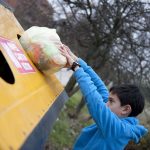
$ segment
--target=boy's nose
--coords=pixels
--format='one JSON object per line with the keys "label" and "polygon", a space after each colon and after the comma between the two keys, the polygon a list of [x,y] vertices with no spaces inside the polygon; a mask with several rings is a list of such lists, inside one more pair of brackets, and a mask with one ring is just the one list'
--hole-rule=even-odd
{"label": "boy's nose", "polygon": [[109,102],[108,103],[107,101],[106,106],[109,107]]}

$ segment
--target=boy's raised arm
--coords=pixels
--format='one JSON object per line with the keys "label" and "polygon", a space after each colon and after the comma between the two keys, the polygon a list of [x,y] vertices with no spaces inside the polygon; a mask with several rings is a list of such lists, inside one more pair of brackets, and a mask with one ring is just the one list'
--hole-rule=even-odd
{"label": "boy's raised arm", "polygon": [[108,135],[114,136],[114,137],[123,132],[124,132],[124,128],[121,121],[120,120],[115,114],[113,114],[103,101],[103,98],[97,90],[97,89],[90,77],[89,74],[85,73],[83,69],[81,68],[79,68],[79,69],[75,71],[74,75],[85,98],[85,99],[89,112],[104,136],[110,136]]}
{"label": "boy's raised arm", "polygon": [[104,102],[107,102],[108,100],[109,93],[107,88],[104,83],[96,73],[90,66],[88,66],[86,62],[80,58],[78,58],[78,62],[86,73],[88,73],[91,78],[91,79],[96,87],[97,87],[97,91],[101,94],[102,97]]}

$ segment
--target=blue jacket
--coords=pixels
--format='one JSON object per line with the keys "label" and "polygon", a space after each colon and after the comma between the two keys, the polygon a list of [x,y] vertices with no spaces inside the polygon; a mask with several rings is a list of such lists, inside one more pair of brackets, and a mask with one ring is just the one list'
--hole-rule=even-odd
{"label": "blue jacket", "polygon": [[111,111],[106,105],[106,103],[108,99],[109,93],[106,87],[103,82],[90,66],[86,66],[88,65],[81,59],[77,60],[81,66],[78,70],[75,71],[74,75],[76,79],[85,98],[85,101],[88,108],[89,112],[93,119],[95,123],[95,124],[92,125],[82,129],[81,133],[76,142],[73,149],[76,150],[123,150],[130,140],[134,140],[137,144],[138,143],[141,137],[147,133],[147,129],[140,125],[139,125],[138,121],[139,120],[134,117],[120,118],[112,112]]}

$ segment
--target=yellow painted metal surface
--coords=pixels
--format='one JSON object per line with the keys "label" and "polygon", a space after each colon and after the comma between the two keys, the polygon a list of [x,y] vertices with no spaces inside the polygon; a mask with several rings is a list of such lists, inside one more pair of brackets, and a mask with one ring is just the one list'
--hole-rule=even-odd
{"label": "yellow painted metal surface", "polygon": [[13,73],[15,79],[15,83],[13,84],[6,83],[1,77],[0,80],[0,150],[4,150],[19,149],[19,148],[34,128],[39,122],[43,116],[51,106],[55,100],[60,94],[63,90],[63,88],[59,81],[56,78],[54,74],[46,78],[38,71],[29,59],[25,52],[22,48],[17,38],[17,34],[21,34],[23,30],[22,28],[12,13],[1,5],[0,6],[0,21],[1,19],[0,28],[0,36],[8,39],[13,41],[23,52],[32,66],[36,72],[23,74],[18,72],[18,71],[12,62],[5,49],[0,45],[0,50],[3,54],[9,65]]}

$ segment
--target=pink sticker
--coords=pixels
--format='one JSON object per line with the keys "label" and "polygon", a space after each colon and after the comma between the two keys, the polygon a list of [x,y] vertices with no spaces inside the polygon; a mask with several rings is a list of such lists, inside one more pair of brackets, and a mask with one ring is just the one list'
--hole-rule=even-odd
{"label": "pink sticker", "polygon": [[0,37],[0,43],[2,47],[3,47],[7,54],[10,58],[12,61],[14,65],[17,69],[19,72],[20,73],[34,73],[35,71],[35,70],[31,64],[28,60],[26,56],[22,50],[15,44],[15,42],[9,40],[2,37]]}

